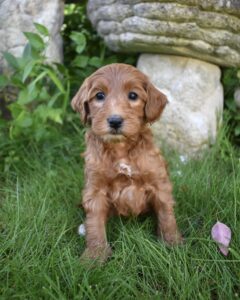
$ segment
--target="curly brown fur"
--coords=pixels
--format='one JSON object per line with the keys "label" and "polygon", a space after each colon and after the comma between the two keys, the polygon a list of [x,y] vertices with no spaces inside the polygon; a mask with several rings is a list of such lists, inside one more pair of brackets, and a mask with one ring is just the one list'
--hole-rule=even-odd
{"label": "curly brown fur", "polygon": [[[174,201],[172,194],[172,187],[168,174],[165,162],[159,151],[155,146],[149,124],[157,120],[160,116],[167,102],[166,96],[153,86],[145,75],[132,66],[123,64],[112,64],[101,68],[84,81],[80,89],[72,101],[73,108],[80,113],[82,121],[86,124],[90,124],[90,128],[86,135],[85,170],[85,177],[86,181],[83,193],[83,204],[86,214],[86,235],[87,247],[83,256],[90,258],[98,258],[104,262],[111,253],[111,249],[107,241],[105,227],[108,217],[114,214],[126,216],[130,214],[136,215],[152,210],[156,213],[158,224],[158,235],[164,238],[167,243],[174,244],[181,242],[181,236],[178,231],[173,209]],[[114,116],[121,119],[121,125],[114,124],[114,128],[109,120]]]}

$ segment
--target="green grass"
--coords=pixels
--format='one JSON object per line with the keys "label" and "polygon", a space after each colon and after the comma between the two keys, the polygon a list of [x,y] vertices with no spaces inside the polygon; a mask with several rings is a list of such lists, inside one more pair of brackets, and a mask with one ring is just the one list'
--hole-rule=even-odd
{"label": "green grass", "polygon": [[[84,221],[84,213],[78,206],[83,185],[83,162],[78,153],[83,147],[81,139],[73,136],[71,141],[55,142],[44,150],[34,148],[22,150],[20,162],[10,168],[9,172],[2,174],[0,181],[0,299],[152,299],[236,299],[240,297],[240,168],[239,153],[235,152],[223,136],[215,147],[200,160],[182,164],[177,155],[166,152],[165,156],[169,162],[169,167],[174,187],[174,192],[177,204],[175,210],[179,226],[185,238],[185,244],[179,247],[169,248],[157,240],[154,234],[156,224],[152,217],[148,216],[137,218],[112,218],[108,224],[108,238],[114,250],[112,258],[103,266],[82,265],[79,258],[84,248],[85,239],[77,235],[77,226]],[[219,253],[216,245],[211,239],[210,234],[211,228],[218,219],[231,227],[233,235],[229,257],[225,257]]]}

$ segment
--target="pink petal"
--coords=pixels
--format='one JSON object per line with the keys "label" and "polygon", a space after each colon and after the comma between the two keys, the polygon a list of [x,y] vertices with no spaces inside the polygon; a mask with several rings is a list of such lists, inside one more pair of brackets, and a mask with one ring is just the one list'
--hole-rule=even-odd
{"label": "pink petal", "polygon": [[230,243],[231,239],[231,230],[228,226],[223,223],[219,222],[218,222],[212,227],[211,234],[211,235],[214,241],[215,241],[219,244],[219,248],[222,253],[226,256],[227,256],[228,252],[228,247]]}
{"label": "pink petal", "polygon": [[228,247],[222,246],[219,245],[220,252],[221,252],[226,256],[227,256],[229,251]]}

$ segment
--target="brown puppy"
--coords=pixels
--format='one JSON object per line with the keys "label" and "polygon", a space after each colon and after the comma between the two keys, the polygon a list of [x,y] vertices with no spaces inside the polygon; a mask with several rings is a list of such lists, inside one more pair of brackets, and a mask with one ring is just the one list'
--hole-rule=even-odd
{"label": "brown puppy", "polygon": [[83,192],[83,204],[86,214],[86,237],[87,247],[83,256],[89,258],[97,258],[104,262],[111,253],[111,249],[107,241],[105,227],[108,217],[113,214],[124,215],[138,215],[152,209],[155,212],[158,222],[158,236],[162,236],[167,243],[174,244],[181,242],[181,237],[178,231],[173,209],[174,201],[172,194],[172,186],[168,176],[165,162],[158,149],[154,146],[153,139],[149,124],[157,120],[160,116],[167,102],[166,96],[154,87],[145,75],[132,66],[123,64],[112,64],[101,68],[85,80],[80,89],[72,101],[72,107],[80,113],[83,123],[92,125],[86,135],[87,148],[85,154],[85,188]]}

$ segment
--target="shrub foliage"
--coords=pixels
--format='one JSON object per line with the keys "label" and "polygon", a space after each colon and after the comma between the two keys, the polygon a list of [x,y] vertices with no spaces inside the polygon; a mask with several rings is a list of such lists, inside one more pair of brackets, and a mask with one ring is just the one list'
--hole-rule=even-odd
{"label": "shrub foliage", "polygon": [[[13,71],[9,74],[5,74],[0,77],[2,93],[7,106],[11,113],[11,118],[7,121],[2,120],[2,125],[3,129],[8,131],[8,135],[10,139],[22,139],[26,138],[32,140],[38,141],[50,138],[56,131],[59,125],[62,125],[66,117],[66,112],[69,100],[70,84],[68,70],[61,64],[56,63],[52,64],[47,63],[45,53],[49,38],[49,34],[47,28],[39,24],[35,24],[38,33],[24,32],[28,42],[21,57],[16,57],[9,53],[4,53],[4,57]],[[8,90],[16,91],[13,97],[9,97]]]}
{"label": "shrub foliage", "polygon": [[10,73],[0,75],[0,96],[1,100],[0,123],[0,143],[1,147],[0,154],[0,169],[9,170],[10,166],[20,159],[20,148],[34,144],[39,146],[44,145],[53,139],[57,138],[61,139],[64,131],[81,130],[81,125],[76,114],[73,114],[70,105],[70,100],[85,78],[98,68],[109,63],[122,62],[134,64],[136,59],[136,55],[126,56],[120,54],[116,54],[107,49],[101,39],[92,28],[90,23],[86,16],[86,4],[79,5],[73,4],[65,5],[65,20],[62,30],[62,34],[64,42],[64,63],[48,63],[46,56],[46,49],[48,45],[50,37],[47,28],[40,24],[35,23],[36,32],[23,32],[28,41],[21,57],[17,57],[9,53],[4,53],[4,57],[8,65],[12,69]]}
{"label": "shrub foliage", "polygon": [[230,68],[223,70],[223,81],[224,89],[225,111],[225,117],[227,124],[228,122],[230,135],[232,141],[235,145],[240,146],[240,108],[239,108],[234,100],[234,92],[237,87],[240,87],[240,70],[236,68]]}

